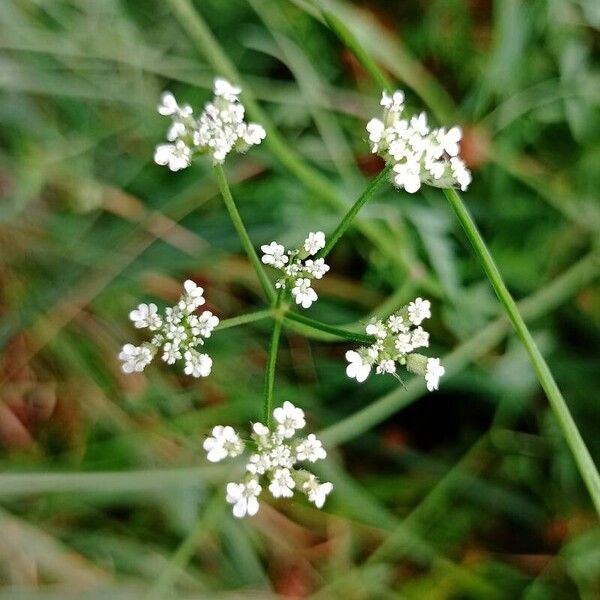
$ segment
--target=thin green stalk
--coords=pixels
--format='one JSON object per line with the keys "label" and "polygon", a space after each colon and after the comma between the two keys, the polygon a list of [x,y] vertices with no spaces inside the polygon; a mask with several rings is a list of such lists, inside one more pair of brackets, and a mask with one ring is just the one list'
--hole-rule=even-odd
{"label": "thin green stalk", "polygon": [[294,321],[308,327],[337,337],[338,338],[345,340],[363,344],[372,344],[374,339],[373,337],[363,334],[357,333],[326,324],[297,313],[289,312],[284,315],[284,322]]}
{"label": "thin green stalk", "polygon": [[547,365],[521,315],[513,298],[508,290],[498,269],[469,212],[457,191],[453,189],[445,189],[444,194],[450,203],[479,259],[497,296],[504,307],[529,356],[540,383],[546,394],[590,494],[598,515],[600,515],[600,475],[570,413],[569,409]]}
{"label": "thin green stalk", "polygon": [[263,320],[272,316],[272,312],[271,309],[266,309],[223,320],[222,319],[216,329],[219,331],[241,325]]}
{"label": "thin green stalk", "polygon": [[225,176],[222,166],[218,164],[213,167],[221,194],[234,226],[237,232],[243,247],[255,271],[261,285],[269,301],[273,300],[275,296],[271,283],[267,275],[250,239],[234,201]]}
{"label": "thin green stalk", "polygon": [[338,241],[350,226],[352,222],[360,210],[364,205],[373,195],[382,182],[386,181],[391,170],[391,165],[386,165],[384,169],[373,179],[370,182],[365,190],[352,206],[343,218],[332,234],[329,235],[327,242],[324,248],[319,251],[317,257],[326,257]]}
{"label": "thin green stalk", "polygon": [[[275,370],[282,327],[282,318],[276,314],[273,326],[269,349],[267,365],[265,376],[264,396],[263,419],[267,427],[271,427],[271,421],[273,398],[275,375]],[[282,300],[282,291],[277,294],[273,307],[275,312],[280,308]]]}

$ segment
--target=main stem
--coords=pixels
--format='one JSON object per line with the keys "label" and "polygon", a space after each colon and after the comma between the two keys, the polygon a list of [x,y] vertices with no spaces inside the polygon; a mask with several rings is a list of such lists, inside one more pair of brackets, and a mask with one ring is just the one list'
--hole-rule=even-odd
{"label": "main stem", "polygon": [[381,183],[387,179],[391,169],[391,165],[386,165],[382,171],[372,180],[364,191],[348,211],[334,231],[329,237],[325,247],[318,252],[317,258],[326,257],[335,245],[352,223],[357,214],[364,205],[372,196]]}
{"label": "main stem", "polygon": [[470,214],[456,190],[445,188],[444,193],[450,203],[479,259],[497,296],[504,307],[529,356],[540,383],[546,394],[590,494],[597,512],[600,516],[600,475],[570,413],[569,409],[558,387],[546,362],[540,352],[519,311],[514,300],[509,292],[497,267]]}
{"label": "main stem", "polygon": [[233,224],[237,232],[243,247],[254,269],[267,298],[271,302],[274,300],[275,296],[271,283],[265,272],[262,264],[258,256],[250,239],[234,201],[221,164],[215,164],[214,169],[218,185],[225,204]]}
{"label": "main stem", "polygon": [[277,314],[282,302],[283,291],[280,291],[276,296],[273,306],[274,320],[273,328],[270,342],[267,366],[265,374],[263,419],[267,427],[271,427],[271,421],[275,374],[275,370],[282,327],[282,316]]}

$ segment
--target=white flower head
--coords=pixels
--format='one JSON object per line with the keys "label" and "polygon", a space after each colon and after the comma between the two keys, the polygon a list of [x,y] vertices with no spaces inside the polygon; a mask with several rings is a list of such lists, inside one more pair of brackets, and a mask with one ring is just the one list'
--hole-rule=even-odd
{"label": "white flower head", "polygon": [[260,246],[263,253],[262,260],[263,264],[271,265],[276,268],[281,269],[287,264],[289,259],[286,253],[284,246],[274,241],[270,244]]}
{"label": "white flower head", "polygon": [[212,462],[218,462],[228,457],[235,457],[242,453],[244,445],[236,431],[230,426],[222,426],[218,425],[213,428],[212,432],[212,436],[205,439],[203,445],[204,450],[207,452],[207,459]]}
{"label": "white flower head", "polygon": [[430,306],[430,302],[419,297],[412,302],[408,305],[408,313],[410,321],[414,325],[420,325],[422,321],[431,317]]}
{"label": "white flower head", "polygon": [[308,236],[304,242],[304,248],[306,252],[310,255],[314,255],[321,249],[325,247],[325,234],[321,231],[316,232],[310,232]]}
{"label": "white flower head", "polygon": [[414,349],[425,347],[429,347],[429,333],[419,326],[412,331],[411,336],[411,343]]}
{"label": "white flower head", "polygon": [[157,108],[159,113],[164,116],[178,115],[182,117],[189,117],[192,113],[192,108],[187,104],[180,107],[172,93],[168,91],[166,91],[161,95],[159,104]]}
{"label": "white flower head", "polygon": [[304,308],[309,308],[318,298],[318,297],[315,291],[311,286],[311,281],[307,278],[298,278],[296,281],[291,293],[294,298],[296,303],[300,305]]}
{"label": "white flower head", "polygon": [[273,412],[273,418],[278,424],[278,430],[284,437],[288,438],[293,436],[296,430],[304,428],[305,424],[305,416],[303,410],[294,406],[290,401],[285,401],[282,407],[276,408]]}
{"label": "white flower head", "polygon": [[398,351],[402,355],[410,353],[414,348],[412,342],[412,338],[410,333],[399,333],[394,343],[395,347]]}
{"label": "white flower head", "polygon": [[226,501],[233,505],[233,515],[237,518],[242,518],[247,515],[252,516],[258,512],[259,508],[258,496],[262,490],[261,486],[256,479],[252,478],[245,483],[228,483],[226,489]]}
{"label": "white flower head", "polygon": [[204,295],[204,289],[191,280],[186,280],[183,285],[184,289],[184,294],[177,305],[183,310],[187,310],[190,313],[205,303]]}
{"label": "white flower head", "polygon": [[404,95],[402,91],[398,90],[390,94],[384,91],[380,103],[383,108],[382,119],[374,118],[368,121],[366,128],[369,135],[369,142],[372,152],[376,153],[393,166],[392,184],[410,193],[415,193],[425,184],[441,187],[457,186],[465,191],[471,181],[471,174],[459,157],[459,142],[462,136],[461,127],[442,128],[433,128],[428,124],[426,112],[411,116],[405,114]]}
{"label": "white flower head", "polygon": [[345,355],[346,359],[349,363],[346,369],[347,376],[355,379],[360,383],[364,382],[370,374],[371,368],[371,364],[364,361],[362,356],[358,352],[350,350],[352,351],[347,351]]}
{"label": "white flower head", "polygon": [[196,335],[202,336],[204,338],[209,338],[214,330],[219,325],[219,319],[211,311],[205,311],[193,321],[192,332]]}
{"label": "white flower head", "polygon": [[430,391],[439,390],[439,381],[441,377],[445,374],[445,368],[440,364],[440,359],[436,358],[429,358],[427,361],[425,377],[427,388]]}

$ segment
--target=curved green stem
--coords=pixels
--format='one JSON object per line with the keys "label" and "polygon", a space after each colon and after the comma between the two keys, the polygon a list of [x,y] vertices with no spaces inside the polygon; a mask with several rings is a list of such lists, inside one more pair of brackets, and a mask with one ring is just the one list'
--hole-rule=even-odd
{"label": "curved green stem", "polygon": [[328,238],[325,247],[318,252],[317,257],[326,257],[351,224],[354,219],[360,210],[371,197],[382,182],[386,181],[391,170],[391,165],[386,165],[384,169],[372,180],[364,191],[348,211],[334,231]]}
{"label": "curved green stem", "polygon": [[507,288],[499,271],[469,212],[457,191],[453,189],[445,189],[444,194],[450,203],[479,259],[497,296],[504,307],[517,334],[525,347],[540,383],[546,394],[590,494],[596,510],[600,516],[600,475],[570,413],[569,409],[557,385],[547,364],[539,350],[517,307],[515,302]]}
{"label": "curved green stem", "polygon": [[329,334],[341,339],[363,344],[369,344],[373,343],[374,338],[364,334],[357,333],[326,324],[297,313],[289,312],[284,315],[284,322],[293,321],[301,324],[315,330]]}
{"label": "curved green stem", "polygon": [[275,296],[271,283],[265,272],[262,264],[257,254],[246,230],[229,188],[222,166],[218,164],[214,166],[214,170],[219,188],[225,204],[233,224],[237,232],[243,247],[254,269],[267,298],[272,301]]}

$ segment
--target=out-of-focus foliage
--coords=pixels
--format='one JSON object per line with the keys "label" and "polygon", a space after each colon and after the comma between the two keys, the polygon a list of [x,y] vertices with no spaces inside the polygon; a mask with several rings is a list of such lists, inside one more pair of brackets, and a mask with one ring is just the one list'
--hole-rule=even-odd
{"label": "out-of-focus foliage", "polygon": [[[0,4],[0,501],[0,599],[286,597],[592,599],[600,595],[600,535],[591,505],[524,352],[502,322],[500,308],[440,192],[430,188],[413,196],[387,188],[360,215],[376,224],[401,259],[392,261],[355,230],[331,254],[332,271],[319,288],[320,300],[310,314],[326,323],[357,324],[390,297],[398,305],[421,293],[433,300],[435,351],[456,365],[438,393],[422,397],[381,376],[359,387],[344,375],[344,344],[312,341],[286,330],[278,365],[275,401],[290,400],[307,410],[312,428],[335,432],[336,424],[390,392],[393,409],[331,451],[324,473],[336,487],[323,513],[296,502],[265,503],[255,520],[235,522],[222,498],[228,469],[207,465],[200,448],[203,435],[216,423],[244,424],[260,415],[269,322],[217,331],[210,340],[214,366],[212,377],[198,382],[157,363],[136,377],[121,374],[116,355],[121,344],[136,339],[127,312],[142,299],[164,304],[177,297],[181,280],[189,276],[205,287],[210,309],[224,319],[264,307],[257,282],[219,199],[209,164],[200,161],[177,175],[152,163],[153,146],[163,139],[165,124],[154,108],[164,88],[197,107],[207,100],[215,69],[173,7],[193,5],[291,147],[326,176],[350,204],[379,166],[368,153],[363,124],[376,111],[380,91],[318,17],[317,1],[3,0]],[[595,0],[461,0],[326,2],[370,52],[407,93],[411,108],[427,107],[441,124],[461,123],[466,131],[463,152],[475,175],[466,199],[510,287],[522,305],[594,458],[600,458],[598,387],[600,296],[594,282],[598,269],[600,125],[599,10]],[[267,144],[227,163],[227,173],[253,242],[298,243],[308,230],[332,231],[342,214],[299,181]]]}

